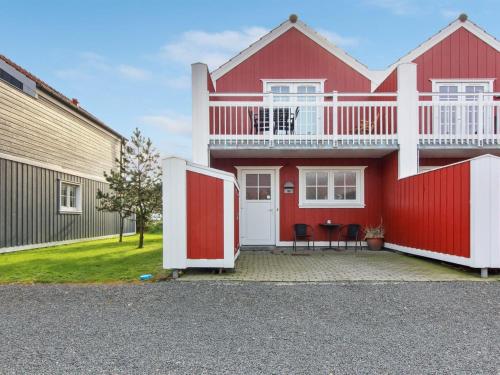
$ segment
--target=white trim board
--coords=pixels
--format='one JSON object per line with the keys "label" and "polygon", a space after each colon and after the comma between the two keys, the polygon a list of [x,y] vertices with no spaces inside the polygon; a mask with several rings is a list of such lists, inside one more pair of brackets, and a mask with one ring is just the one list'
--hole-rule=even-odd
{"label": "white trim board", "polygon": [[[75,243],[91,241],[110,238],[114,238],[119,236],[119,233],[110,235],[94,237],[69,240],[58,241],[27,245],[17,246],[12,247],[0,248],[0,253],[6,253],[20,251],[45,248]],[[123,236],[128,236],[135,235],[135,232],[131,232],[127,233],[124,233]]]}
{"label": "white trim board", "polygon": [[467,258],[435,252],[428,250],[418,249],[400,245],[386,242],[384,245],[384,247],[394,250],[414,255],[435,259],[451,263],[458,264],[466,266],[473,267],[473,262],[471,258]]}
{"label": "white trim board", "polygon": [[457,19],[415,48],[388,67],[383,74],[378,74],[377,79],[376,86],[372,88],[372,92],[391,74],[398,65],[411,62],[424,53],[445,39],[453,33],[462,27],[498,51],[500,51],[500,41],[491,35],[474,23],[468,20],[464,22]]}
{"label": "white trim board", "polygon": [[79,172],[73,170],[67,169],[57,165],[43,162],[36,161],[31,159],[11,155],[0,152],[0,159],[3,159],[25,164],[28,165],[55,171],[67,174],[74,176],[101,182],[107,183],[104,177],[101,177]]}
{"label": "white trim board", "polygon": [[222,65],[211,73],[212,80],[216,87],[216,81],[241,63],[260,50],[292,28],[294,28],[301,32],[313,41],[322,47],[371,81],[372,74],[368,67],[357,60],[335,45],[327,39],[298,19],[294,24],[289,19],[274,29],[234,57]]}

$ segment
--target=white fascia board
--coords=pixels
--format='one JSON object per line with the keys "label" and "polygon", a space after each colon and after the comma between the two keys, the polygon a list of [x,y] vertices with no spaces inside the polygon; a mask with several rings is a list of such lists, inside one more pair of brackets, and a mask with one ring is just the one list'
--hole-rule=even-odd
{"label": "white fascia board", "polygon": [[388,67],[383,74],[377,76],[378,84],[373,90],[388,77],[397,66],[403,63],[411,62],[424,53],[442,41],[460,28],[463,27],[474,35],[498,51],[500,51],[500,41],[472,22],[470,21],[461,22],[460,20],[455,20],[446,27],[428,39],[417,47]]}
{"label": "white fascia board", "polygon": [[371,72],[369,68],[348,54],[343,50],[335,45],[327,39],[299,20],[295,23],[286,21],[254,43],[224,64],[211,73],[212,80],[216,85],[216,81],[231,70],[267,45],[290,29],[295,28],[322,47],[371,81]]}

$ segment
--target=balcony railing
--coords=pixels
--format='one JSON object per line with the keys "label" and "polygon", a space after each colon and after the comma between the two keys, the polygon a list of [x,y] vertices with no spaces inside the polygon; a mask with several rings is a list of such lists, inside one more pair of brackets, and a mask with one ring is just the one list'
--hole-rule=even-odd
{"label": "balcony railing", "polygon": [[209,140],[212,145],[259,145],[266,146],[295,145],[304,147],[311,146],[356,146],[397,145],[397,109],[396,94],[392,93],[375,94],[365,93],[302,94],[212,93],[209,99]]}
{"label": "balcony railing", "polygon": [[495,100],[500,94],[494,93],[421,93],[419,101],[419,131],[420,145],[473,145],[477,146],[494,145],[500,145],[500,101]]}
{"label": "balcony railing", "polygon": [[[209,143],[215,146],[252,146],[273,147],[277,146],[318,147],[366,146],[371,147],[396,147],[398,143],[398,102],[396,93],[331,93],[309,94],[213,93],[209,97]],[[413,128],[421,146],[500,146],[500,97],[500,93],[419,93],[411,106],[418,109],[418,120],[410,124],[400,124]]]}

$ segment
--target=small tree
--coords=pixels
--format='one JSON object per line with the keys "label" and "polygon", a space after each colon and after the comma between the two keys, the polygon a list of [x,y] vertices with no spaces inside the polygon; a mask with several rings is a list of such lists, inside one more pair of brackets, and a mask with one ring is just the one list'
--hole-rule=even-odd
{"label": "small tree", "polygon": [[[101,211],[114,212],[118,213],[120,222],[119,242],[122,242],[123,238],[124,225],[125,219],[129,217],[134,213],[133,204],[128,190],[128,183],[126,173],[128,162],[127,155],[122,154],[119,159],[116,159],[117,169],[112,170],[108,173],[104,172],[104,176],[109,185],[109,191],[105,192],[99,189],[97,193],[97,198],[100,204],[97,209]],[[126,142],[122,139],[122,149],[126,148]]]}
{"label": "small tree", "polygon": [[125,146],[124,151],[127,161],[125,169],[125,174],[127,178],[127,196],[130,197],[136,216],[139,234],[139,248],[143,248],[144,242],[144,230],[151,219],[151,215],[155,213],[161,212],[161,170],[159,164],[159,154],[154,148],[150,139],[143,136],[137,127],[133,133],[130,142]]}

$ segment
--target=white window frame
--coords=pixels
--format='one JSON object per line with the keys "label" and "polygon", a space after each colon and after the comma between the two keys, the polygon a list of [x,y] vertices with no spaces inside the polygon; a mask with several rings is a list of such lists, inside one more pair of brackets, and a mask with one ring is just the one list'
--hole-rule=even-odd
{"label": "white window frame", "polygon": [[[365,206],[364,177],[366,166],[297,166],[299,173],[299,208],[364,208]],[[356,200],[335,200],[333,191],[334,189],[334,183],[333,178],[335,171],[352,171],[356,173]],[[328,182],[328,200],[306,200],[306,172],[316,172],[318,171],[329,171]]]}
{"label": "white window frame", "polygon": [[[58,201],[59,213],[82,214],[82,184],[77,182],[64,180],[59,180],[58,193],[57,197]],[[62,204],[61,200],[63,185],[71,185],[76,187],[76,207],[72,207],[66,206]]]}

